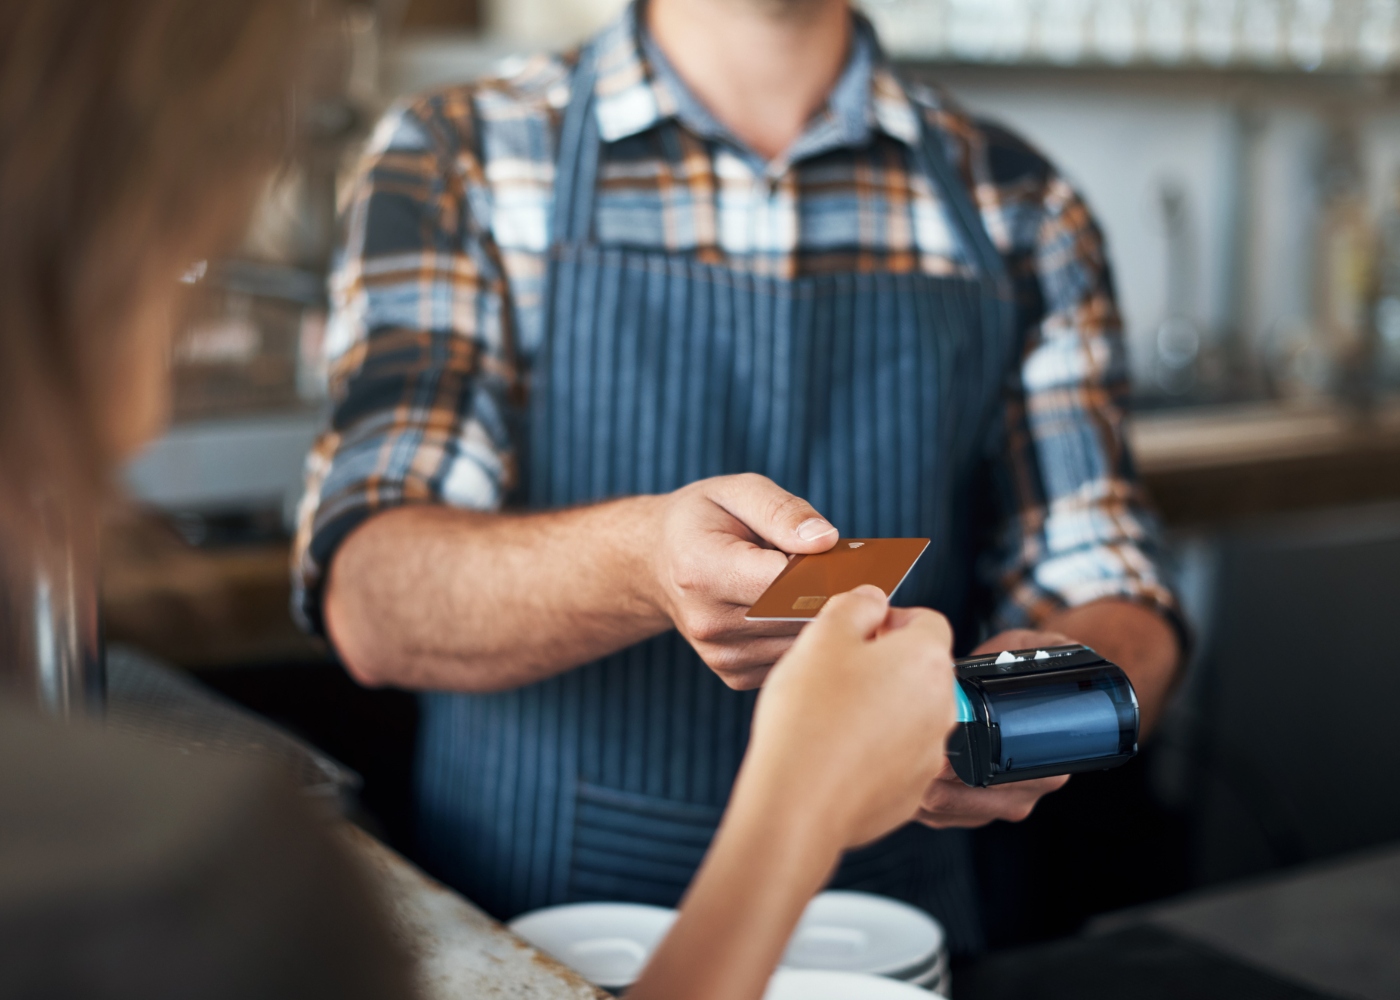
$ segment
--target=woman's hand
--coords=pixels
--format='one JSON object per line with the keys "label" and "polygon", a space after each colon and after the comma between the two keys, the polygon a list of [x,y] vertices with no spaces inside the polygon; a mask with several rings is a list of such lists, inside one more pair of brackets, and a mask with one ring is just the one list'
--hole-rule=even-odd
{"label": "woman's hand", "polygon": [[670,931],[628,996],[637,1000],[758,1000],[810,898],[824,885],[844,849],[869,841],[914,818],[923,794],[945,760],[945,741],[955,719],[950,629],[944,617],[928,610],[891,609],[879,588],[868,586],[832,598],[772,669],[758,701],[749,748],[719,831]]}
{"label": "woman's hand", "polygon": [[833,833],[842,849],[869,842],[915,817],[926,789],[944,764],[946,738],[955,721],[950,627],[943,616],[927,609],[891,609],[879,588],[868,586],[832,598],[771,673],[757,703],[749,752],[734,796],[743,798],[746,784],[762,785],[770,808],[787,808],[810,816]]}

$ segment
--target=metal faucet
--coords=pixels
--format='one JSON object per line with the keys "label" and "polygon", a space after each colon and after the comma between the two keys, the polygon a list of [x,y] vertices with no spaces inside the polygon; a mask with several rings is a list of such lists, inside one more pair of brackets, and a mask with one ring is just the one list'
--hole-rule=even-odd
{"label": "metal faucet", "polygon": [[106,679],[99,624],[96,543],[84,544],[86,532],[74,531],[73,521],[59,503],[42,503],[28,550],[20,554],[7,553],[0,567],[0,687],[7,694],[60,719],[100,718],[105,708]]}

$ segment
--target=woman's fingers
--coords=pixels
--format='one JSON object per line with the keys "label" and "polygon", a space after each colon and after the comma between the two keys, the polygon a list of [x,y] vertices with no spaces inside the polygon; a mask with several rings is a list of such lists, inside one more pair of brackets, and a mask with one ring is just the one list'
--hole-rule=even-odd
{"label": "woman's fingers", "polygon": [[851,591],[833,596],[822,608],[814,620],[819,631],[832,636],[840,636],[854,640],[864,640],[872,637],[886,619],[889,610],[887,597],[879,588],[872,585],[863,585]]}
{"label": "woman's fingers", "polygon": [[891,608],[881,629],[883,635],[904,630],[911,630],[911,637],[915,636],[921,641],[927,641],[946,651],[951,649],[953,635],[951,626],[944,615],[926,608]]}
{"label": "woman's fingers", "polygon": [[869,639],[903,630],[910,630],[908,641],[926,642],[945,651],[951,648],[952,630],[946,618],[939,613],[926,608],[891,608],[885,594],[876,586],[867,584],[831,598],[814,621],[828,623],[827,627],[833,632]]}

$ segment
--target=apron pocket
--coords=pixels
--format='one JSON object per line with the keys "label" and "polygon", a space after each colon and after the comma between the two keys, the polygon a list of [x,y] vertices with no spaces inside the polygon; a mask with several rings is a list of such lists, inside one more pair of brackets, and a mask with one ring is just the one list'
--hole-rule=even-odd
{"label": "apron pocket", "polygon": [[580,782],[577,788],[569,892],[570,901],[623,901],[671,907],[676,906],[705,854],[722,815],[722,808],[669,800]]}

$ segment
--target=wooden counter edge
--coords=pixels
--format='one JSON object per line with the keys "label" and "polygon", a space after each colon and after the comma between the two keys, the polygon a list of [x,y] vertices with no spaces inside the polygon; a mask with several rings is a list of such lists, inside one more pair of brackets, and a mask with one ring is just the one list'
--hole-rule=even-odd
{"label": "wooden counter edge", "polygon": [[358,828],[346,825],[339,830],[343,841],[369,874],[394,927],[413,962],[422,1000],[456,1000],[463,997],[531,998],[535,1000],[611,1000],[611,995],[591,985],[575,972],[524,941],[459,894],[432,879],[395,852]]}

